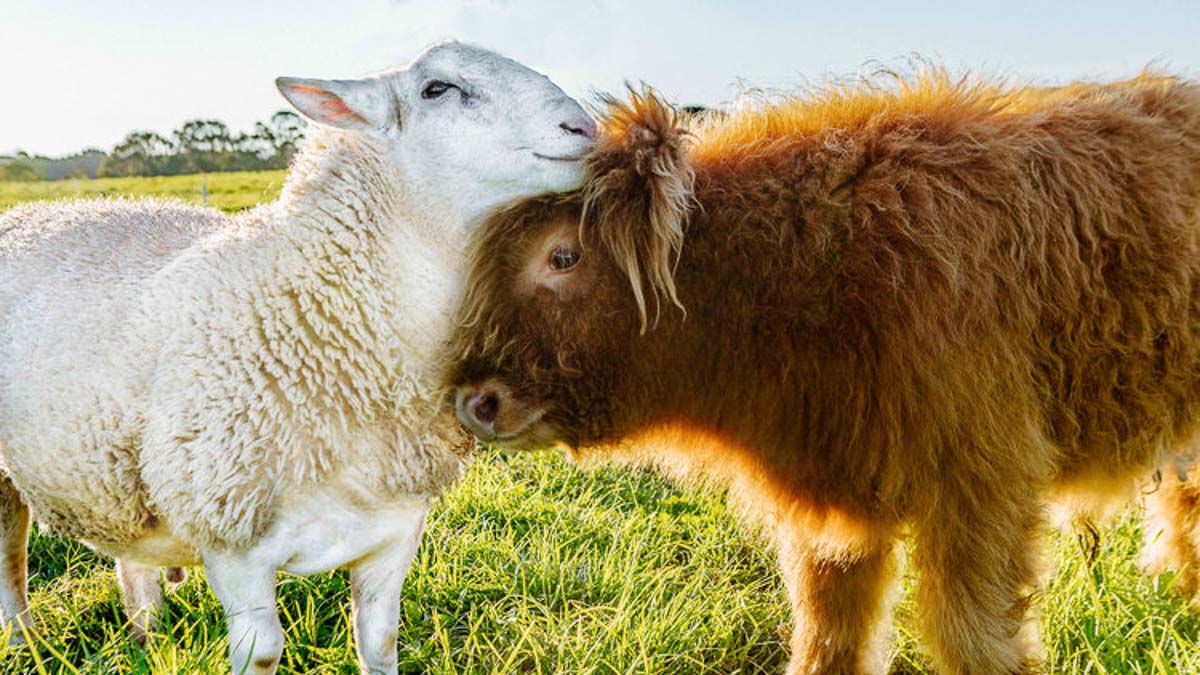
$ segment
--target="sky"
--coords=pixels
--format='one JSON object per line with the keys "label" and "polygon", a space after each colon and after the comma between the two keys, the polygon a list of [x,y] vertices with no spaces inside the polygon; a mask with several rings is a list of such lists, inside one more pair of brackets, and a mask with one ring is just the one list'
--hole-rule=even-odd
{"label": "sky", "polygon": [[971,0],[927,2],[711,0],[334,0],[319,2],[281,2],[269,0],[0,0],[0,155],[18,150],[59,157],[91,146],[109,150],[133,129],[166,134],[191,118],[217,118],[242,131],[287,105],[272,85],[278,75],[325,78],[356,77],[406,63],[431,42],[453,37],[489,47],[547,74],[572,96],[585,99],[597,91],[619,91],[626,81],[649,83],[680,104],[719,105],[732,99],[740,87],[790,88],[854,74],[873,65],[900,67],[914,53],[950,68],[1032,84],[1127,77],[1151,63],[1177,74],[1200,78],[1200,0],[977,2]]}

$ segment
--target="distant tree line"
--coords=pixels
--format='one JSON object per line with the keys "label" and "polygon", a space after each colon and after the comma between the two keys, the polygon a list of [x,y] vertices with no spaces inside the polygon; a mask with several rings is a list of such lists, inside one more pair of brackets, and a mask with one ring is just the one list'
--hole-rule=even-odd
{"label": "distant tree line", "polygon": [[305,132],[306,124],[300,116],[289,111],[280,111],[271,116],[267,122],[256,122],[250,133],[233,133],[225,123],[217,120],[190,120],[166,137],[153,132],[139,131],[130,133],[108,153],[93,148],[69,157],[55,159],[19,153],[12,157],[0,157],[0,180],[54,180],[67,177],[104,177],[172,175],[205,172],[281,169],[289,165]]}
{"label": "distant tree line", "polygon": [[139,131],[131,133],[109,153],[98,169],[98,176],[148,176],[211,172],[275,169],[287,168],[305,131],[305,122],[297,114],[282,110],[271,116],[267,123],[257,122],[251,133],[233,133],[224,122],[216,120],[194,120],[186,122],[168,138],[152,132]]}
{"label": "distant tree line", "polygon": [[0,157],[0,181],[24,181],[57,180],[70,177],[97,177],[100,165],[108,154],[101,150],[92,148],[66,157],[52,158],[41,156],[32,156],[22,152],[12,157]]}

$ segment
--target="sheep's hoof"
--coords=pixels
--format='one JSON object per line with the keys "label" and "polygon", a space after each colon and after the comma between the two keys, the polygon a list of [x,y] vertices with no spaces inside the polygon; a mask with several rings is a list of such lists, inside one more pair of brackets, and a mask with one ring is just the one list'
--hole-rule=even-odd
{"label": "sheep's hoof", "polygon": [[7,642],[9,647],[18,647],[26,644],[28,640],[23,632],[17,631],[13,631],[10,635]]}
{"label": "sheep's hoof", "polygon": [[128,637],[140,647],[145,649],[150,641],[157,633],[157,616],[149,612],[139,612],[136,618],[128,622],[126,626]]}

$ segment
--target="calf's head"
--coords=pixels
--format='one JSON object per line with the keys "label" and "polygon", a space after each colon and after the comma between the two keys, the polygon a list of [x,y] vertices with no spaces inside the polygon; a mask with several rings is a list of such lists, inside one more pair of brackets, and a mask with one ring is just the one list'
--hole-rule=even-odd
{"label": "calf's head", "polygon": [[489,50],[457,42],[444,42],[428,48],[407,66],[363,79],[333,80],[281,77],[276,82],[281,93],[302,113],[318,123],[351,132],[369,134],[383,141],[389,161],[398,168],[423,201],[422,207],[451,215],[465,223],[500,205],[522,196],[575,189],[584,180],[584,156],[595,136],[595,125],[581,107],[545,76]]}
{"label": "calf's head", "polygon": [[686,155],[686,133],[673,110],[649,92],[632,93],[628,104],[609,99],[596,147],[587,159],[589,177],[580,191],[526,199],[492,216],[477,232],[459,324],[451,343],[448,379],[454,387],[454,405],[461,422],[482,440],[515,448],[545,447],[561,442],[574,447],[619,435],[632,405],[632,392],[646,386],[639,374],[654,365],[652,355],[669,333],[661,323],[680,321],[684,311],[673,279],[692,198],[692,174]]}

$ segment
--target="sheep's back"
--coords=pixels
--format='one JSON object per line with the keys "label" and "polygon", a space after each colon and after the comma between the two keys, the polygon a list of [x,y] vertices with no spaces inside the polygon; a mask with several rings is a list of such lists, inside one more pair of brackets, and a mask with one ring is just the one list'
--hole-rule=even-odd
{"label": "sheep's back", "polygon": [[40,521],[77,538],[116,540],[136,536],[150,519],[138,467],[140,425],[139,401],[158,346],[158,338],[130,326],[149,279],[195,242],[230,222],[223,214],[174,202],[110,200],[43,203],[19,207],[0,215],[0,452],[4,465]]}

